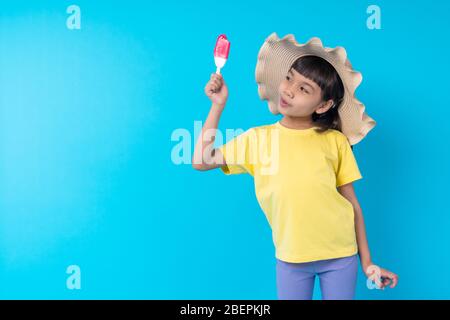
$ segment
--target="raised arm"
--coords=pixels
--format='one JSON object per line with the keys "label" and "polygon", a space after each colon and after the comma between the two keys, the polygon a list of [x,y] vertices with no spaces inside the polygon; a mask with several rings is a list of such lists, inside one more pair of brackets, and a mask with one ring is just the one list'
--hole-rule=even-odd
{"label": "raised arm", "polygon": [[221,74],[212,73],[209,81],[205,87],[205,92],[212,102],[212,105],[206,120],[203,125],[201,133],[196,144],[192,160],[192,167],[197,170],[205,171],[220,167],[226,164],[223,156],[219,149],[213,148],[219,121],[228,97],[228,89]]}

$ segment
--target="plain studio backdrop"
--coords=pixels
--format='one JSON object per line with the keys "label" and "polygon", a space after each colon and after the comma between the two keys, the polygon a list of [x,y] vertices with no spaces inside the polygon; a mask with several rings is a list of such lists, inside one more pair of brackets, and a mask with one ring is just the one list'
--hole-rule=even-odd
{"label": "plain studio backdrop", "polygon": [[[217,36],[225,32],[231,43],[230,56],[222,72],[231,92],[219,126],[221,130],[251,127],[277,121],[281,117],[270,114],[266,102],[259,100],[254,75],[258,50],[268,35],[275,31],[281,37],[291,32],[302,43],[317,35],[327,47],[344,46],[354,67],[364,78],[356,93],[378,125],[353,149],[363,178],[354,184],[363,211],[373,261],[400,275],[396,289],[370,290],[360,267],[356,299],[450,299],[450,281],[445,273],[450,267],[450,217],[448,204],[450,113],[448,94],[449,4],[445,1],[377,1],[381,29],[368,28],[368,1],[228,1],[219,7],[208,1],[78,1],[71,3],[64,1],[1,1],[0,29],[0,299],[276,299],[274,250],[269,225],[255,198],[252,178],[248,175],[226,176],[218,170],[201,172],[175,162],[171,153],[178,142],[171,137],[178,130],[189,133],[192,152],[195,121],[204,121],[211,105],[203,89],[214,69],[213,50]],[[69,281],[76,271],[81,289],[71,288]],[[316,282],[314,298],[320,300],[320,292]]]}

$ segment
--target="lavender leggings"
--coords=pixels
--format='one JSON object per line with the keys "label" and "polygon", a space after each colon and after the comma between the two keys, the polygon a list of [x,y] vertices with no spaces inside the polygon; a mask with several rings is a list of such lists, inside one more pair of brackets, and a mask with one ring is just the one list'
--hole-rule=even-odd
{"label": "lavender leggings", "polygon": [[347,257],[324,260],[302,263],[291,263],[276,259],[276,267],[277,289],[278,299],[283,300],[311,300],[312,298],[315,278],[316,274],[319,276],[321,292],[323,300],[352,300],[354,296],[356,284],[358,267],[358,255],[356,254],[351,256]]}

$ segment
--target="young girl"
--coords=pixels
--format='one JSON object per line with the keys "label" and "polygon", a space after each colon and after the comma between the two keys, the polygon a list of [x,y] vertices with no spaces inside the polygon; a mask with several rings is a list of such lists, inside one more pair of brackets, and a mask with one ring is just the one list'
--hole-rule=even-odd
{"label": "young girl", "polygon": [[212,74],[205,88],[205,93],[213,103],[194,151],[193,167],[198,170],[207,170],[219,168],[226,174],[250,173],[253,177],[257,199],[272,229],[276,256],[277,295],[279,299],[312,299],[315,276],[319,276],[322,299],[354,299],[358,265],[358,254],[364,273],[382,289],[389,284],[392,289],[397,285],[398,275],[373,264],[368,246],[363,215],[351,182],[362,178],[352,151],[350,141],[354,144],[360,141],[376,123],[362,112],[365,108],[354,97],[354,92],[361,79],[360,74],[352,70],[343,48],[323,48],[319,38],[314,38],[304,45],[297,44],[291,34],[280,40],[274,32],[265,42],[259,53],[256,74],[260,97],[268,101],[270,109],[274,114],[281,113],[283,117],[275,123],[253,127],[218,148],[214,148],[215,131],[228,97],[228,89],[221,74]]}

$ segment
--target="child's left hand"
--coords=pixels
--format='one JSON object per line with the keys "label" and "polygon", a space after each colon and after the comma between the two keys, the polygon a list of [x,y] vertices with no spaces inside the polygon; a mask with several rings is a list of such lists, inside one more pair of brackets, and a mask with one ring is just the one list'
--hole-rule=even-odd
{"label": "child's left hand", "polygon": [[371,263],[368,264],[362,267],[367,277],[375,282],[379,288],[384,290],[385,287],[390,284],[390,288],[393,288],[397,285],[398,281],[398,275],[388,270],[382,268],[378,266]]}

